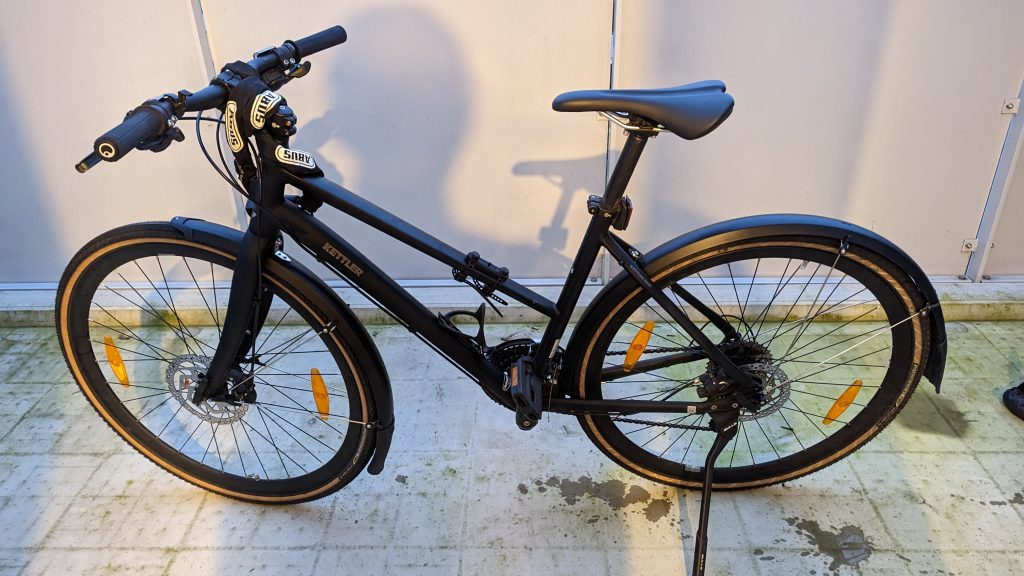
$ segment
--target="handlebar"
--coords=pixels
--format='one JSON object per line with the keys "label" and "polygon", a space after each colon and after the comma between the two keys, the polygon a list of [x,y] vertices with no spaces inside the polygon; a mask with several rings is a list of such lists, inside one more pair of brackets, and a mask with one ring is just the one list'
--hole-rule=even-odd
{"label": "handlebar", "polygon": [[292,44],[296,52],[295,58],[300,59],[345,42],[347,38],[347,33],[342,27],[337,25],[294,42],[286,40],[285,44]]}
{"label": "handlebar", "polygon": [[[228,91],[223,85],[211,84],[195,93],[179,92],[177,99],[170,95],[148,100],[128,113],[122,122],[95,140],[92,152],[76,165],[76,170],[82,174],[101,161],[115,162],[132,150],[163,135],[177,120],[176,115],[222,107],[228,98]],[[287,40],[281,46],[261,51],[248,62],[260,75],[277,68],[287,72],[303,58],[345,42],[348,34],[341,26],[334,26],[295,41]]]}
{"label": "handlebar", "polygon": [[164,100],[150,100],[135,109],[127,115],[124,121],[101,136],[94,142],[94,150],[105,160],[113,162],[118,160],[142,142],[162,133],[165,126],[173,114],[174,108],[172,104]]}

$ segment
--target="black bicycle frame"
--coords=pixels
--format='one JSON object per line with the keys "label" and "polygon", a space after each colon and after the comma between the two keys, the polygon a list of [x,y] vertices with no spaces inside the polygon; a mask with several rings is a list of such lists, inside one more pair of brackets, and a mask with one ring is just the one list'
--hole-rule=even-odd
{"label": "black bicycle frame", "polygon": [[[266,239],[277,239],[282,230],[322,262],[369,297],[481,385],[487,387],[495,397],[504,398],[505,375],[484,357],[478,345],[470,338],[444,325],[438,317],[359,251],[312,214],[324,203],[451,267],[454,271],[476,280],[550,318],[534,355],[535,373],[546,374],[602,245],[610,252],[666,310],[701,347],[689,356],[676,356],[677,362],[709,358],[719,363],[741,385],[750,380],[693,322],[660,291],[636,262],[637,252],[610,233],[613,217],[651,132],[639,131],[630,133],[598,206],[591,219],[556,303],[510,279],[495,283],[493,272],[470,264],[467,255],[343,187],[321,176],[304,176],[282,168],[269,153],[262,156],[258,190],[250,190],[258,207],[243,241],[243,251],[232,284],[229,311],[224,328],[225,333],[248,322],[260,327],[265,310],[245,305],[255,301],[258,271],[253,262],[269,256]],[[621,414],[655,411],[665,413],[706,413],[718,410],[704,402],[658,402],[634,400],[577,400],[553,397],[546,408],[555,412]],[[237,361],[246,351],[238,348],[241,336],[221,341],[235,353],[217,351],[208,376],[215,383],[232,357]],[[287,183],[303,192],[301,202],[286,198],[283,191]],[[261,133],[261,149],[270,149],[277,144]],[[712,321],[727,325],[720,317]]]}

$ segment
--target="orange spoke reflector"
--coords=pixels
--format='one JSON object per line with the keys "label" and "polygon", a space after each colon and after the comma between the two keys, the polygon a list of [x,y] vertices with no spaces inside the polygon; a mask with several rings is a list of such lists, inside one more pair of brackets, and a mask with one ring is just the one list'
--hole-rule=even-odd
{"label": "orange spoke reflector", "polygon": [[655,323],[649,320],[645,322],[642,328],[633,339],[627,351],[623,365],[623,371],[628,373],[635,367],[639,359],[645,350],[653,331]]}
{"label": "orange spoke reflector", "polygon": [[826,425],[831,424],[847,410],[859,393],[863,383],[860,379],[856,379],[840,396],[829,410],[822,423]]}
{"label": "orange spoke reflector", "polygon": [[105,351],[108,362],[118,381],[125,387],[129,387],[130,383],[125,365],[119,352],[111,336],[104,336],[104,343]]}
{"label": "orange spoke reflector", "polygon": [[327,421],[329,416],[329,397],[324,380],[317,368],[311,368],[311,386],[313,395],[319,416],[323,421]]}

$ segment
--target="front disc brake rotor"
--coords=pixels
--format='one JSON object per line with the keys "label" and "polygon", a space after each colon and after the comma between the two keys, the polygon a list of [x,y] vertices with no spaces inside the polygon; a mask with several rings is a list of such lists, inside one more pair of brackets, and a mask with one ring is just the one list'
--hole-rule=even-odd
{"label": "front disc brake rotor", "polygon": [[208,399],[198,405],[191,402],[191,398],[195,387],[202,374],[207,370],[212,358],[193,354],[187,354],[176,357],[170,364],[166,373],[168,388],[175,399],[179,401],[186,410],[205,421],[216,424],[229,424],[240,420],[247,412],[248,404],[242,403],[238,405],[215,401]]}

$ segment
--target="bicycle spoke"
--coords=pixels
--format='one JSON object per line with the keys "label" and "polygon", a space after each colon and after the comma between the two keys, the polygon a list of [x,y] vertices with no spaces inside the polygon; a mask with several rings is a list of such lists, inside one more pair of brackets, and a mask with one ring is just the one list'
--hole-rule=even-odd
{"label": "bicycle spoke", "polygon": [[[269,409],[264,407],[261,411],[269,415],[271,422],[275,423],[279,429],[311,456],[315,459],[319,459],[306,445],[299,442],[297,438],[281,425],[279,418],[274,412]],[[295,426],[289,422],[285,422],[291,425]]]}
{"label": "bicycle spoke", "polygon": [[277,445],[272,439],[273,436],[266,421],[266,419],[261,410],[256,406],[257,411],[270,439],[269,440],[265,437],[257,430],[254,428],[252,430],[269,442],[275,451],[281,464],[283,470],[288,478],[292,477],[286,466],[283,459],[286,455],[281,452]]}
{"label": "bicycle spoke", "polygon": [[[168,351],[150,344],[141,338],[133,331],[125,325],[118,319],[112,315],[100,305],[96,304],[101,310],[109,315],[113,319],[133,338],[137,341],[145,345],[159,356],[162,353],[173,357],[175,355]],[[116,332],[116,330],[106,326],[97,321],[89,320],[109,330]],[[125,337],[125,334],[118,332],[118,333]]]}
{"label": "bicycle spoke", "polygon": [[173,295],[168,283],[159,255],[155,256],[160,271],[170,304],[172,313],[181,330],[188,334],[194,341],[205,347],[213,353],[215,348],[199,340],[194,336],[189,328],[183,323],[174,303]]}
{"label": "bicycle spoke", "polygon": [[754,422],[758,427],[775,454],[777,458],[781,458],[781,454],[778,451],[761,424],[759,419],[753,419]]}
{"label": "bicycle spoke", "polygon": [[747,293],[746,297],[741,307],[740,312],[740,318],[745,320],[746,316],[746,309],[754,286],[756,282],[757,273],[761,262],[761,258],[758,258],[756,262],[753,274]]}
{"label": "bicycle spoke", "polygon": [[[790,282],[795,275],[799,271],[800,267],[795,268],[792,274],[786,279],[786,273],[792,263],[792,259],[788,259],[785,267],[770,301],[767,303],[762,311],[755,319],[754,323],[752,323],[751,328],[747,333],[746,337],[752,337],[756,340],[760,335],[760,331],[763,327],[768,317],[771,308],[775,301],[788,286]],[[785,284],[782,283],[785,278]],[[760,319],[760,325],[757,324]]]}
{"label": "bicycle spoke", "polygon": [[211,432],[215,449],[220,463],[220,467],[222,471],[226,469],[225,468],[224,461],[220,451],[219,443],[217,440],[216,433],[217,427],[215,427],[213,423],[210,423]]}
{"label": "bicycle spoke", "polygon": [[[142,361],[151,360],[169,363],[170,361],[162,357],[150,356],[134,350],[114,345],[114,348],[122,352],[136,354],[144,358],[138,359],[122,359],[126,362],[133,361]],[[116,333],[121,334],[121,333],[100,323],[91,320],[90,322]],[[103,341],[97,340],[91,340],[89,341],[95,344],[102,345],[107,344]]]}
{"label": "bicycle spoke", "polygon": [[185,336],[184,332],[170,324],[166,319],[162,317],[156,309],[150,305],[147,299],[118,271],[118,275],[121,279],[142,301],[142,305],[132,300],[123,294],[118,289],[107,287],[103,288],[156,319],[168,327],[175,336],[178,337],[189,352],[192,353]]}
{"label": "bicycle spoke", "polygon": [[262,352],[263,347],[270,341],[270,339],[287,316],[292,310],[290,306],[288,309],[278,320],[267,335],[265,337],[262,344],[256,347],[254,355],[259,356]]}
{"label": "bicycle spoke", "polygon": [[[791,389],[792,392],[807,395],[825,399],[834,401],[837,398],[824,395],[814,393],[803,390],[795,389]],[[850,406],[856,406],[862,408],[866,405],[854,402],[851,402]],[[849,387],[849,383],[845,386]]]}
{"label": "bicycle spoke", "polygon": [[240,465],[242,468],[243,477],[244,476],[248,477],[249,475],[246,469],[243,455],[242,454],[241,447],[236,434],[233,426],[233,422],[229,422],[229,427],[231,431],[233,442],[235,446],[238,456]]}
{"label": "bicycle spoke", "polygon": [[[213,319],[218,330],[218,337],[221,333],[220,329],[219,320],[211,308],[193,272],[186,259],[182,257],[182,261],[189,273],[196,287],[197,291],[201,297],[212,319]],[[211,265],[211,271],[212,269],[212,263]],[[215,293],[215,286],[214,291]]]}
{"label": "bicycle spoke", "polygon": [[[321,440],[282,416],[278,414],[265,405],[264,404],[263,409],[274,418],[284,422],[299,432],[307,436],[311,439],[317,442],[329,450],[332,450],[332,447]],[[312,452],[310,452],[311,456]]]}
{"label": "bicycle spoke", "polygon": [[218,338],[222,337],[221,329],[221,325],[219,321],[219,308],[217,296],[216,281],[213,264],[211,261],[210,266],[211,279],[214,303],[214,318],[218,333]]}
{"label": "bicycle spoke", "polygon": [[[685,461],[687,455],[696,437],[697,430],[693,430],[691,438],[685,450],[683,455],[680,460]],[[703,421],[704,415],[700,415],[700,417],[695,425],[700,426]]]}
{"label": "bicycle spoke", "polygon": [[[144,276],[149,284],[171,312],[174,317],[175,321],[178,325],[176,332],[172,325],[161,318],[175,333],[179,335],[189,354],[196,354],[189,345],[185,336],[186,333],[182,327],[176,312],[153,282],[138,263],[137,261],[133,261],[136,267]],[[138,293],[130,283],[129,286]]]}
{"label": "bicycle spoke", "polygon": [[247,423],[243,420],[240,423],[243,431],[250,445],[264,475],[264,478],[270,478],[270,475],[262,461],[259,455],[259,452],[256,447],[252,440],[251,436],[246,428]]}

